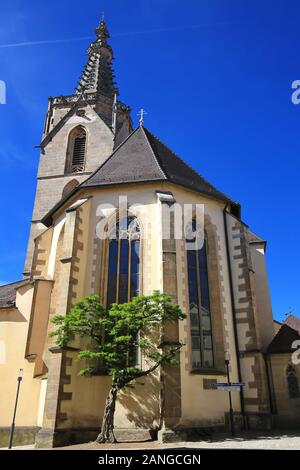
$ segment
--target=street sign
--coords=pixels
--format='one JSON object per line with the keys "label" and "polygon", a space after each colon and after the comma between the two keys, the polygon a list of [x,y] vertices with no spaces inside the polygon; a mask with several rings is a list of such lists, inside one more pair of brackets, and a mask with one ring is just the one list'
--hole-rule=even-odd
{"label": "street sign", "polygon": [[240,388],[245,386],[245,383],[241,382],[232,383],[234,382],[230,383],[215,383],[214,386],[216,389],[229,392],[239,391],[242,389]]}

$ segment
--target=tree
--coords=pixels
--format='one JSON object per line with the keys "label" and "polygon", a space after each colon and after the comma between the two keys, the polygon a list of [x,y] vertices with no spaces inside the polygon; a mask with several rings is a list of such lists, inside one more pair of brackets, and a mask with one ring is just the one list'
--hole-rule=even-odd
{"label": "tree", "polygon": [[[167,342],[164,336],[164,325],[186,318],[179,306],[172,303],[170,297],[157,291],[150,296],[142,296],[134,298],[129,303],[117,304],[112,304],[111,308],[105,309],[99,302],[99,297],[95,295],[86,297],[76,303],[66,316],[56,315],[53,320],[56,329],[50,335],[56,337],[56,344],[62,348],[77,336],[88,340],[80,343],[91,344],[87,349],[80,349],[77,358],[87,360],[88,366],[80,370],[79,375],[99,375],[99,368],[104,367],[106,371],[112,378],[111,386],[106,401],[101,430],[96,442],[116,442],[114,434],[114,417],[116,401],[118,392],[126,387],[134,387],[133,381],[152,373],[161,366],[176,364],[182,343]],[[138,364],[136,358],[138,352],[143,355],[144,368]]]}

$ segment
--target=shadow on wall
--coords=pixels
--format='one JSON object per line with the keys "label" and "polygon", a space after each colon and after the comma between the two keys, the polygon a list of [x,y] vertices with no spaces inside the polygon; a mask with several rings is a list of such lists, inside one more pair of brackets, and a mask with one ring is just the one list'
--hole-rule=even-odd
{"label": "shadow on wall", "polygon": [[20,312],[17,308],[9,308],[11,309],[4,310],[1,314],[0,318],[0,322],[11,322],[15,323],[22,322],[27,322],[27,320]]}
{"label": "shadow on wall", "polygon": [[159,426],[160,410],[160,405],[159,407],[160,399],[159,393],[160,387],[160,383],[158,374],[150,374],[152,375],[140,379],[134,382],[134,388],[129,388],[121,392],[118,397],[118,403],[125,409],[127,420],[137,428],[151,429],[155,429]]}

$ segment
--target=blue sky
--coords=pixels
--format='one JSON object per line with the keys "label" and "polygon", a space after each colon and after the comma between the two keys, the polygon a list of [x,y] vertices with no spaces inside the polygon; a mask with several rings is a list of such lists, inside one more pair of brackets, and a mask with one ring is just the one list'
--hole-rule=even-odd
{"label": "blue sky", "polygon": [[136,114],[141,106],[148,111],[145,125],[217,187],[242,204],[243,220],[259,235],[268,240],[267,259],[274,315],[281,320],[289,309],[300,316],[299,279],[300,254],[299,245],[300,218],[299,209],[300,134],[300,107],[291,103],[291,83],[300,77],[300,60],[298,50],[300,36],[299,23],[300,1],[238,0],[116,0],[63,1],[11,0],[1,4],[0,51],[0,79],[7,83],[7,105],[0,105],[0,142],[2,219],[0,235],[0,282],[9,282],[21,277],[34,198],[39,151],[33,147],[40,143],[48,95],[72,94],[86,59],[86,50],[102,12],[105,12],[115,56],[115,69],[121,100],[131,106],[133,119],[137,122]]}

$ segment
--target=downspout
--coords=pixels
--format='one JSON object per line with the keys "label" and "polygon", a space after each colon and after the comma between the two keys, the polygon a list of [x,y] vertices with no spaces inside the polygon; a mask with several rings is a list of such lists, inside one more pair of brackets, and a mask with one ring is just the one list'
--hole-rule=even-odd
{"label": "downspout", "polygon": [[[238,379],[240,383],[242,381],[241,366],[240,362],[238,334],[237,330],[236,315],[236,310],[234,294],[233,283],[233,279],[229,249],[229,241],[227,221],[226,216],[228,204],[227,203],[223,211],[224,225],[225,238],[226,248],[227,264],[229,273],[229,282],[231,302],[232,310],[233,328],[234,332],[235,346],[237,361],[237,365]],[[247,418],[245,410],[244,392],[242,386],[240,389],[240,403],[244,429],[248,429],[248,425]]]}
{"label": "downspout", "polygon": [[277,413],[276,407],[276,403],[274,395],[274,387],[272,377],[272,369],[271,362],[269,358],[267,353],[263,353],[263,356],[265,364],[267,381],[268,393],[269,397],[270,411],[272,415],[273,415]]}

